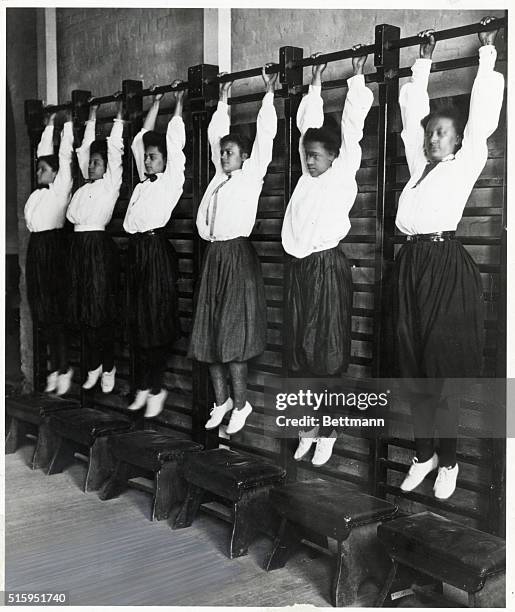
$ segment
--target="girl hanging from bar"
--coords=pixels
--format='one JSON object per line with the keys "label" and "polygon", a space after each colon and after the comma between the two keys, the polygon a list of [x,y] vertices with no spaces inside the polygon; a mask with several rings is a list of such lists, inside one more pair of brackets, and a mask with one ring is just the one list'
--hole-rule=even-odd
{"label": "girl hanging from bar", "polygon": [[[135,399],[128,409],[137,411],[146,405],[145,417],[155,417],[162,411],[167,394],[166,390],[162,388],[164,372],[172,343],[180,336],[177,284],[178,268],[176,253],[172,244],[166,237],[165,227],[182,194],[184,180],[185,158],[183,151],[185,143],[185,131],[182,115],[184,90],[174,90],[175,108],[168,125],[166,136],[153,132],[163,94],[155,94],[142,129],[133,140],[132,149],[141,182],[134,189],[125,217],[123,227],[129,235],[127,266],[129,290],[128,315],[131,323],[133,344],[135,352],[136,388]],[[182,82],[177,80],[171,85],[178,86]]]}
{"label": "girl hanging from bar", "polygon": [[95,140],[96,116],[98,105],[91,105],[89,118],[86,124],[82,145],[77,151],[79,166],[86,183],[75,192],[67,212],[67,218],[74,226],[69,259],[69,288],[67,313],[71,326],[83,328],[86,343],[87,379],[82,385],[84,389],[93,389],[101,375],[101,388],[104,393],[109,393],[114,389],[116,368],[114,362],[114,332],[117,315],[117,303],[119,279],[119,261],[118,250],[112,238],[105,230],[106,225],[110,222],[122,183],[123,127],[123,100],[119,98],[117,104],[117,116],[114,120],[110,135],[107,140]]}
{"label": "girl hanging from bar", "polygon": [[[259,198],[267,168],[272,158],[273,141],[277,130],[277,120],[274,104],[274,88],[277,75],[266,75],[265,67],[261,70],[266,91],[257,119],[257,134],[251,151],[247,139],[230,131],[230,121],[228,113],[228,92],[232,83],[228,82],[220,84],[220,101],[208,128],[212,159],[216,172],[205,193],[198,211],[196,224],[201,238],[208,241],[198,293],[189,354],[191,358],[208,363],[216,401],[205,427],[210,430],[219,426],[225,414],[232,411],[227,433],[231,435],[242,429],[253,408],[247,400],[247,361],[263,352],[266,342],[266,307],[264,286],[258,257],[248,238],[254,226]],[[232,381],[232,399],[227,383],[227,367]]]}
{"label": "girl hanging from bar", "polygon": [[[471,256],[454,236],[468,198],[488,158],[487,138],[496,130],[503,99],[504,81],[502,74],[494,71],[496,52],[494,44],[496,31],[480,32],[479,66],[472,90],[468,120],[463,130],[464,121],[455,108],[444,108],[430,112],[427,87],[435,41],[432,29],[421,32],[420,57],[413,66],[411,80],[400,89],[400,104],[403,126],[402,133],[410,177],[399,199],[396,225],[408,238],[396,257],[394,280],[394,349],[399,376],[414,379],[471,378],[481,375],[484,315],[480,272]],[[402,491],[413,491],[429,473],[439,467],[434,487],[434,496],[439,499],[448,499],[455,490],[458,471],[456,460],[458,409],[455,402],[443,396],[441,383],[436,380],[434,392],[420,394],[412,404],[416,454],[407,476],[401,484]],[[433,440],[435,425],[441,438],[437,455]],[[485,26],[495,18],[487,17],[480,22]]]}
{"label": "girl hanging from bar", "polygon": [[37,149],[37,188],[28,198],[24,211],[25,221],[30,234],[26,263],[27,296],[35,325],[39,325],[45,342],[49,349],[50,372],[47,377],[46,393],[56,391],[59,396],[65,394],[70,388],[73,371],[69,366],[65,328],[65,291],[66,236],[63,229],[66,211],[70,199],[73,182],[71,169],[73,149],[73,131],[70,111],[67,111],[67,118],[63,127],[58,156],[54,154],[53,136],[55,114],[50,115]]}
{"label": "girl hanging from bar", "polygon": [[[364,122],[373,101],[373,94],[365,85],[363,70],[367,55],[352,58],[354,75],[347,80],[348,90],[341,122],[341,136],[324,124],[323,101],[321,95],[321,76],[327,64],[314,65],[312,69],[312,82],[298,109],[297,124],[302,136],[299,145],[302,173],[287,208],[282,230],[282,245],[292,257],[289,274],[287,307],[290,311],[290,328],[287,333],[290,369],[301,376],[332,376],[344,373],[349,365],[351,340],[352,278],[350,267],[341,242],[350,230],[349,213],[354,203],[358,190],[355,176],[361,162],[361,149],[359,144],[363,136]],[[316,447],[312,463],[319,466],[327,462],[331,456],[337,433],[331,426],[322,426],[300,433],[299,445],[294,456],[296,460],[302,459],[316,441]],[[324,415],[320,410],[317,415],[321,420]],[[363,45],[356,45],[352,49],[359,50]]]}

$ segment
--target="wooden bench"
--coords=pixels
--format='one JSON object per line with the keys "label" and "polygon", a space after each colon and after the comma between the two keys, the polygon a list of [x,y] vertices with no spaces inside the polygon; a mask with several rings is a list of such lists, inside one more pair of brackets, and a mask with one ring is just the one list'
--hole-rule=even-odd
{"label": "wooden bench", "polygon": [[505,576],[506,554],[505,540],[458,523],[436,514],[428,511],[393,520],[378,527],[378,537],[384,546],[392,562],[391,570],[376,602],[376,606],[382,606],[388,595],[399,565],[414,569],[443,583],[449,584],[467,593],[470,607],[505,607]]}
{"label": "wooden bench", "polygon": [[397,507],[386,501],[360,492],[342,483],[333,483],[321,481],[308,481],[289,484],[271,491],[270,498],[273,509],[281,516],[281,524],[272,551],[265,561],[264,568],[268,571],[284,567],[287,561],[303,542],[310,542],[328,551],[328,537],[337,540],[336,567],[331,590],[331,604],[336,607],[349,606],[355,604],[360,585],[367,578],[373,579],[380,588],[388,571],[388,558],[382,550],[376,536],[377,525],[382,521],[391,519],[397,513]]}
{"label": "wooden bench", "polygon": [[229,555],[231,559],[247,554],[249,546],[259,531],[268,531],[270,516],[269,491],[273,486],[283,483],[286,475],[285,470],[268,462],[226,449],[213,449],[201,453],[191,454],[186,457],[184,468],[184,476],[188,484],[186,498],[174,523],[174,529],[189,527],[192,523],[201,504],[220,498],[231,501],[232,532],[229,547]]}
{"label": "wooden bench", "polygon": [[112,472],[113,466],[108,446],[108,437],[114,433],[120,433],[134,429],[134,422],[127,417],[114,412],[104,411],[92,408],[82,408],[77,410],[67,409],[52,413],[45,417],[45,423],[56,440],[56,447],[52,458],[49,464],[47,474],[51,475],[62,472],[73,461],[75,452],[82,450],[86,447],[88,455],[88,469],[84,487],[84,492],[98,490],[103,483]]}
{"label": "wooden bench", "polygon": [[37,435],[37,440],[30,467],[35,469],[47,467],[54,450],[54,441],[44,422],[45,416],[55,411],[72,408],[80,409],[78,402],[44,394],[35,393],[7,397],[5,403],[6,415],[10,421],[6,429],[5,454],[15,453],[28,432]]}
{"label": "wooden bench", "polygon": [[145,476],[151,471],[154,482],[153,501],[151,515],[151,520],[160,520],[167,519],[173,506],[185,498],[185,485],[182,473],[185,454],[191,452],[198,452],[202,450],[203,446],[188,439],[181,439],[168,434],[150,430],[140,430],[126,433],[116,434],[109,438],[109,448],[114,461],[114,469],[111,475],[102,487],[98,497],[104,501],[118,496],[127,488],[129,479],[139,476]]}

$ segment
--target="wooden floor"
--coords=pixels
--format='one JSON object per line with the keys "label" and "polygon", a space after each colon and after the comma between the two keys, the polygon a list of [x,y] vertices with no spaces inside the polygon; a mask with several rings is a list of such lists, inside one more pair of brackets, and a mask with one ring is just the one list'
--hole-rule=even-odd
{"label": "wooden floor", "polygon": [[271,545],[271,540],[264,538],[252,545],[248,556],[231,561],[224,555],[230,527],[225,522],[202,513],[191,528],[172,532],[169,522],[153,522],[149,521],[150,495],[132,489],[119,498],[103,502],[93,493],[86,494],[81,491],[86,466],[79,462],[61,474],[47,476],[41,471],[33,471],[26,467],[34,447],[26,445],[15,454],[6,456],[6,563],[5,574],[6,590],[27,591],[68,591],[70,605],[176,605],[285,606],[297,603],[328,606],[332,561],[325,557],[310,559],[305,549],[292,559],[285,568],[268,573],[261,569],[262,562]]}

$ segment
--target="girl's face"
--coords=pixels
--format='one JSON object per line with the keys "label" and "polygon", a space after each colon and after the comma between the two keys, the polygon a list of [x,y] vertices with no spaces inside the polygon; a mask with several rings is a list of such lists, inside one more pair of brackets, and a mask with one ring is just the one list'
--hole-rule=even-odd
{"label": "girl's face", "polygon": [[166,162],[163,156],[158,147],[154,145],[151,145],[147,147],[146,146],[144,160],[145,170],[147,174],[155,174],[160,173],[164,171],[166,167]]}
{"label": "girl's face", "polygon": [[248,154],[242,153],[238,144],[231,142],[226,142],[220,152],[221,158],[221,165],[224,172],[229,175],[234,171],[241,169],[244,161],[248,158]]}
{"label": "girl's face", "polygon": [[37,164],[36,177],[38,186],[44,186],[49,185],[54,182],[54,180],[57,174],[57,171],[53,170],[51,166],[45,161],[40,160]]}
{"label": "girl's face", "polygon": [[461,137],[456,130],[452,119],[445,117],[433,117],[428,123],[425,130],[424,143],[425,154],[428,160],[432,162],[439,162],[450,154],[454,154],[461,142]]}
{"label": "girl's face", "polygon": [[331,153],[329,153],[322,142],[312,141],[308,141],[304,147],[307,168],[309,173],[313,177],[318,177],[330,168],[336,156]]}
{"label": "girl's face", "polygon": [[93,153],[90,157],[88,168],[88,176],[91,181],[95,181],[102,178],[106,171],[104,159],[100,153]]}

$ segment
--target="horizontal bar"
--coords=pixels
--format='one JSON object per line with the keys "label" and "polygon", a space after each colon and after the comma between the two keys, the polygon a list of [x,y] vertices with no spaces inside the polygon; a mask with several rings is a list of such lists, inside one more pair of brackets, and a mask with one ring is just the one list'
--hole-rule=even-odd
{"label": "horizontal bar", "polygon": [[56,113],[62,110],[72,109],[72,105],[71,101],[69,101],[64,103],[55,105],[51,105],[47,106],[44,108],[44,112],[50,114]]}
{"label": "horizontal bar", "polygon": [[375,53],[376,48],[375,44],[370,44],[355,50],[351,48],[335,52],[320,55],[315,58],[309,57],[296,62],[289,63],[291,64],[286,67],[291,68],[304,67],[318,65],[355,57],[359,57]]}
{"label": "horizontal bar", "polygon": [[154,94],[165,93],[175,91],[187,90],[189,86],[188,87],[188,82],[184,81],[176,86],[174,86],[171,84],[166,85],[158,86],[153,89],[148,88],[143,90],[141,94],[143,96],[156,95]]}
{"label": "horizontal bar", "polygon": [[[434,36],[436,41],[460,37],[485,31],[490,31],[499,29],[506,25],[506,19],[504,18],[498,18],[486,25],[479,23],[472,24],[467,26],[462,26],[434,32]],[[386,48],[390,50],[403,48],[411,46],[418,45],[422,42],[427,41],[427,37],[422,38],[417,35],[386,42]]]}
{"label": "horizontal bar", "polygon": [[[209,80],[205,80],[205,84],[223,83],[235,81],[262,75],[262,66],[257,68],[249,69],[226,74]],[[265,72],[266,74],[270,74],[279,73],[280,69],[279,64],[273,63],[270,66],[266,67]]]}

